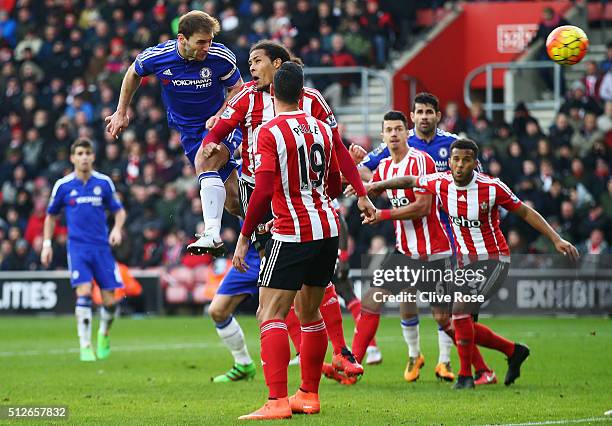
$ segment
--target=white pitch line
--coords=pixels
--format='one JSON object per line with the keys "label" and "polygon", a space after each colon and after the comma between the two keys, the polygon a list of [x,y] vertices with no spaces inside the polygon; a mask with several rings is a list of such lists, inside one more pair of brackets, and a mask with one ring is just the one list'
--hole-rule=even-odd
{"label": "white pitch line", "polygon": [[595,422],[612,421],[612,419],[604,417],[592,417],[594,418],[572,419],[554,420],[548,421],[536,422],[516,423],[494,424],[488,424],[484,426],[524,426],[545,425],[568,424]]}
{"label": "white pitch line", "polygon": [[[113,346],[113,352],[136,352],[151,351],[172,350],[195,349],[218,347],[224,346],[220,343],[215,344],[205,343],[177,343],[179,344],[157,345],[129,346]],[[0,357],[32,356],[51,355],[61,355],[79,353],[80,350],[76,348],[68,348],[64,349],[44,350],[35,350],[13,351],[0,352]]]}

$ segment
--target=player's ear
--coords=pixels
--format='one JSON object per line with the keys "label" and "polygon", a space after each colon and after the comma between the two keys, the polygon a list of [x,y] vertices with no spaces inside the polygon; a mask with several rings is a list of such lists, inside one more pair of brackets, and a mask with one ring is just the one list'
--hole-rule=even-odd
{"label": "player's ear", "polygon": [[413,111],[411,111],[410,114],[410,118],[413,124],[415,123],[415,118],[414,120],[415,115]]}
{"label": "player's ear", "polygon": [[441,111],[437,111],[436,114],[436,116],[438,123],[441,119]]}
{"label": "player's ear", "polygon": [[283,62],[282,63],[282,59],[278,58],[276,58],[275,60],[274,58],[273,65],[276,70],[278,70],[280,68]]}

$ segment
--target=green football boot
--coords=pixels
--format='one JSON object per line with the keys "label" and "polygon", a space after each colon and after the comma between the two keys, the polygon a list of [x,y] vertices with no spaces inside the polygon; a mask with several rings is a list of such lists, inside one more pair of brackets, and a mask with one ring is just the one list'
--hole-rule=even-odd
{"label": "green football boot", "polygon": [[80,351],[80,360],[86,362],[91,362],[96,361],[96,356],[93,351],[94,350],[90,347],[85,347],[87,348],[81,348]]}
{"label": "green football boot", "polygon": [[98,333],[97,344],[97,355],[99,359],[105,359],[109,357],[111,351],[110,344],[110,337],[102,333]]}
{"label": "green football boot", "polygon": [[227,383],[242,380],[251,380],[254,378],[256,371],[255,365],[252,363],[246,365],[236,364],[227,372],[221,375],[212,378],[212,383]]}

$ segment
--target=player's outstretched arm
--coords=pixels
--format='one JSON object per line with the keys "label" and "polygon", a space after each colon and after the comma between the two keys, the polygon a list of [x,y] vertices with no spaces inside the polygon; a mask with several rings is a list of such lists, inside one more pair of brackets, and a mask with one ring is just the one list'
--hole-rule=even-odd
{"label": "player's outstretched arm", "polygon": [[368,224],[373,225],[379,223],[384,220],[413,220],[425,216],[430,212],[433,196],[429,194],[416,194],[415,201],[406,206],[395,209],[385,209],[376,211],[376,215],[374,219],[369,219],[363,216],[363,224]]}
{"label": "player's outstretched arm", "polygon": [[117,246],[121,244],[122,240],[122,230],[126,220],[127,215],[125,209],[121,208],[114,213],[114,225],[109,235],[109,242],[111,246]]}
{"label": "player's outstretched arm", "polygon": [[140,84],[142,79],[136,72],[134,68],[134,64],[132,64],[127,71],[122,82],[117,109],[113,115],[105,117],[105,122],[107,123],[106,130],[108,132],[115,138],[129,126],[129,119],[127,111],[133,97]]}
{"label": "player's outstretched arm", "polygon": [[228,89],[226,97],[223,104],[215,114],[206,121],[206,129],[212,129],[219,119],[222,114],[225,110],[227,106],[229,101],[241,90],[244,83],[241,77],[235,85]]}
{"label": "player's outstretched arm", "polygon": [[417,177],[415,176],[401,176],[390,179],[373,183],[374,187],[373,190],[378,190],[380,191],[390,189],[408,189],[416,187]]}
{"label": "player's outstretched arm", "polygon": [[51,214],[47,214],[44,221],[43,234],[43,246],[41,252],[41,262],[42,266],[47,267],[49,266],[51,262],[53,257],[52,242],[52,237],[54,232],[57,216]]}
{"label": "player's outstretched arm", "polygon": [[513,211],[534,228],[551,240],[555,246],[556,250],[575,261],[579,256],[577,249],[569,242],[563,239],[537,211],[530,207],[524,204],[523,203],[520,207]]}

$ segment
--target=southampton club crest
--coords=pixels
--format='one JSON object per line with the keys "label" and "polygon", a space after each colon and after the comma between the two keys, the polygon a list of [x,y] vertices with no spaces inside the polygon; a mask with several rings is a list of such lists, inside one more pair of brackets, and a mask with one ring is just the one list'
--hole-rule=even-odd
{"label": "southampton club crest", "polygon": [[209,80],[212,74],[212,73],[211,69],[207,67],[203,67],[200,71],[200,75],[201,79],[205,80]]}
{"label": "southampton club crest", "polygon": [[487,202],[483,201],[480,205],[480,208],[481,212],[487,212],[489,210],[489,206]]}

